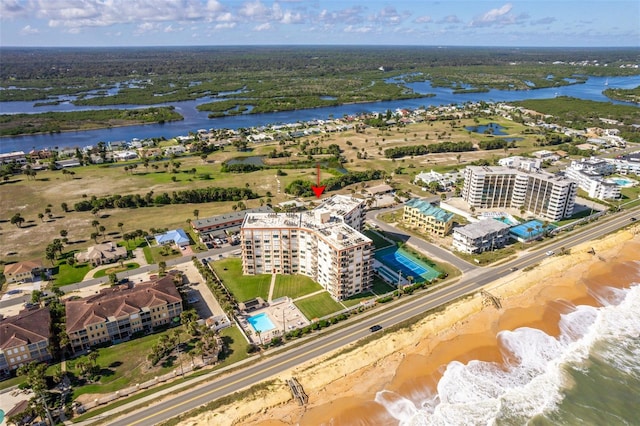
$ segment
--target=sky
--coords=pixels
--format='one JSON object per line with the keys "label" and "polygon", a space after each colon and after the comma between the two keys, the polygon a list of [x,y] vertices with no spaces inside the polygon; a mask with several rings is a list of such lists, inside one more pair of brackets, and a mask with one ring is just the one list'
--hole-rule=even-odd
{"label": "sky", "polygon": [[427,0],[113,0],[0,0],[0,46],[138,46],[247,45],[381,45],[478,46],[604,47],[625,46],[640,47],[640,0],[534,0],[530,1],[454,0],[431,1]]}

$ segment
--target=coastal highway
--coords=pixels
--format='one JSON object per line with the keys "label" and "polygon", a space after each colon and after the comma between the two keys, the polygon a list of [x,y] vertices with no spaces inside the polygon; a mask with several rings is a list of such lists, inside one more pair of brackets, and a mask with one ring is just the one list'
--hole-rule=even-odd
{"label": "coastal highway", "polygon": [[[464,295],[472,293],[484,286],[504,276],[519,273],[511,268],[523,268],[537,264],[546,258],[553,262],[553,256],[549,257],[544,253],[550,250],[558,252],[561,247],[568,249],[579,244],[597,239],[615,231],[631,223],[631,218],[639,213],[637,209],[613,215],[598,221],[597,226],[587,227],[539,249],[523,254],[516,260],[489,268],[479,268],[463,276],[458,282],[444,286],[430,292],[401,298],[398,302],[387,305],[384,310],[357,317],[359,321],[336,331],[327,329],[317,337],[298,347],[287,350],[282,350],[261,361],[257,359],[248,366],[229,375],[215,378],[209,383],[182,393],[177,393],[171,398],[117,418],[109,417],[109,425],[145,425],[156,424],[221,397],[251,386],[263,380],[279,375],[283,378],[288,378],[290,370],[307,361],[320,357],[333,350],[340,348],[372,334],[369,329],[370,325],[379,324],[384,327],[379,333],[384,333],[384,328],[403,322],[428,310],[436,308]],[[105,420],[96,417],[96,421]]]}

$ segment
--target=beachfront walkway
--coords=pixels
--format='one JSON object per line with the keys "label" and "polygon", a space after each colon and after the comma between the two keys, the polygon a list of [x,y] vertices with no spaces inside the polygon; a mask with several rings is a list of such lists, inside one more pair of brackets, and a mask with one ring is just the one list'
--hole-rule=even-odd
{"label": "beachfront walkway", "polygon": [[277,274],[272,274],[268,296],[267,302],[271,303],[275,286],[275,285]]}

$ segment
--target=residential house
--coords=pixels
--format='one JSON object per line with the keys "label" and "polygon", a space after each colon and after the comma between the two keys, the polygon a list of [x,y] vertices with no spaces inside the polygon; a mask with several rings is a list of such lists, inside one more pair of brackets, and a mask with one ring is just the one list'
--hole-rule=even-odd
{"label": "residential house", "polygon": [[496,219],[486,219],[460,227],[453,229],[453,236],[452,249],[460,252],[472,254],[503,248],[509,240],[509,232],[510,226]]}
{"label": "residential house", "polygon": [[28,261],[24,261],[6,265],[4,271],[5,277],[8,283],[23,282],[30,282],[37,278],[43,270],[43,263],[39,260],[32,260]]}
{"label": "residential house", "polygon": [[446,211],[426,201],[414,198],[406,202],[404,206],[403,218],[403,222],[410,227],[415,228],[428,233],[443,237],[449,233],[453,226],[453,222],[454,214]]}
{"label": "residential house", "polygon": [[179,247],[188,246],[190,243],[190,239],[182,228],[177,229],[168,231],[162,234],[155,235],[154,237],[158,245],[176,244]]}
{"label": "residential house", "polygon": [[81,351],[102,343],[117,343],[129,339],[135,332],[149,333],[158,327],[179,324],[182,310],[182,299],[176,288],[173,275],[167,276],[143,283],[116,286],[102,289],[99,294],[79,299],[69,299],[65,302],[66,316],[66,331],[69,337],[71,345],[74,351]]}
{"label": "residential house", "polygon": [[115,245],[110,242],[90,246],[85,252],[76,253],[75,258],[80,263],[88,262],[95,266],[112,263],[127,257],[127,248]]}
{"label": "residential house", "polygon": [[31,308],[21,311],[18,315],[4,318],[0,314],[0,372],[7,373],[33,361],[47,361],[52,358],[49,349],[50,327],[51,320],[49,308]]}

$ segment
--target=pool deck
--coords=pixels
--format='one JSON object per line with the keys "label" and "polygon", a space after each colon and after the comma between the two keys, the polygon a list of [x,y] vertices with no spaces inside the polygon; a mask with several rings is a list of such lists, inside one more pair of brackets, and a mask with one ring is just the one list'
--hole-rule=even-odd
{"label": "pool deck", "polygon": [[[309,325],[310,322],[295,305],[292,299],[284,297],[269,302],[267,306],[248,313],[242,313],[237,316],[241,326],[252,343],[256,344],[267,343],[275,337],[283,336],[283,330],[289,331]],[[274,329],[260,333],[259,336],[248,321],[248,317],[261,314],[265,313],[271,321],[275,327]]]}

